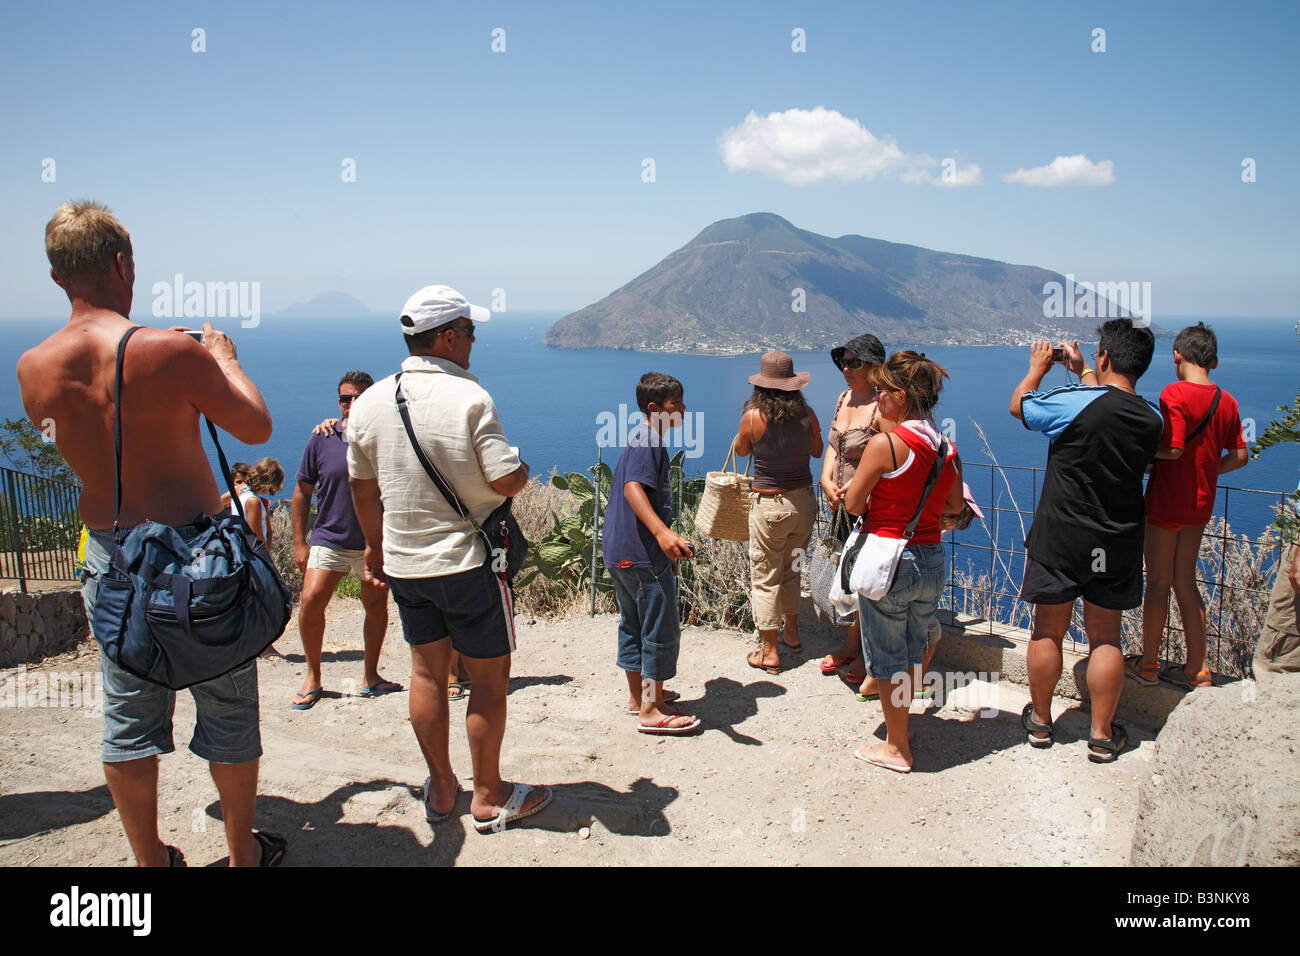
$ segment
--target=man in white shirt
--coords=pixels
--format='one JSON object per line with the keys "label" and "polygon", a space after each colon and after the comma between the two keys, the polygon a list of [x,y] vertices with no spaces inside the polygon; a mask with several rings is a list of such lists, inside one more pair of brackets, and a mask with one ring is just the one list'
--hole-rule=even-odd
{"label": "man in white shirt", "polygon": [[425,286],[408,299],[400,319],[410,355],[399,374],[382,379],[354,401],[349,421],[348,464],[354,507],[365,534],[365,576],[371,580],[387,580],[412,651],[411,722],[430,771],[424,792],[426,818],[433,824],[451,816],[459,790],[448,753],[449,713],[447,697],[451,651],[460,653],[473,683],[466,724],[475,775],[470,809],[479,832],[495,832],[546,807],[552,797],[549,787],[504,783],[498,762],[506,724],[506,694],[515,637],[510,589],[476,530],[463,520],[426,473],[411,444],[395,402],[398,378],[420,447],[478,523],[527,484],[530,471],[506,441],[491,397],[468,371],[475,322],[486,322],[491,315],[447,286]]}

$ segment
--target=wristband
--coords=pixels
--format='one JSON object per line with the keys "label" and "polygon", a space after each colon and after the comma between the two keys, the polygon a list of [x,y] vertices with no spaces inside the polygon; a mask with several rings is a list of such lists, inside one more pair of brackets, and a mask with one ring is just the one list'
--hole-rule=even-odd
{"label": "wristband", "polygon": [[1084,376],[1090,374],[1095,374],[1094,370],[1090,368],[1084,367],[1086,368],[1079,373],[1080,382]]}

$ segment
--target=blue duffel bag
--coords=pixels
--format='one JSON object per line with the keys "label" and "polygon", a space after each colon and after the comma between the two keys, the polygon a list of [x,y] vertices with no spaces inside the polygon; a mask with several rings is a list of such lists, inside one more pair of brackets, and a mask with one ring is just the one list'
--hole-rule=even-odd
{"label": "blue duffel bag", "polygon": [[100,573],[91,629],[107,659],[136,676],[176,690],[226,674],[262,653],[283,632],[291,615],[292,599],[264,545],[246,523],[214,425],[206,421],[238,514],[201,515],[194,521],[199,532],[187,542],[174,528],[148,520],[122,535],[116,527],[121,507],[121,383],[124,351],[133,328],[119,342],[115,391],[115,449],[117,482],[113,553],[106,572]]}

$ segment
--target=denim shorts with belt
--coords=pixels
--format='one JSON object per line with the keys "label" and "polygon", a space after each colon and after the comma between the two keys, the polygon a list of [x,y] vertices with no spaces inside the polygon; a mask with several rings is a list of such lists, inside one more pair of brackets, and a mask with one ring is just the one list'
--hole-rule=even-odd
{"label": "denim shorts with belt", "polygon": [[[115,664],[101,650],[100,661],[103,685],[105,728],[100,759],[107,764],[173,752],[172,723],[175,700],[174,690],[138,677]],[[202,759],[221,764],[241,764],[261,756],[257,670],[255,659],[224,675],[189,687],[195,703],[198,718],[189,749]],[[93,612],[98,593],[98,576],[107,570],[115,545],[111,530],[91,530],[87,540],[82,585],[82,594],[88,621],[93,621]],[[188,542],[200,531],[193,525],[174,529]]]}
{"label": "denim shorts with belt", "polygon": [[675,677],[680,647],[680,625],[676,579],[669,561],[663,557],[661,566],[608,567],[620,612],[617,664],[620,669],[640,673],[646,681],[666,681]]}
{"label": "denim shorts with belt", "polygon": [[938,602],[946,582],[946,562],[942,544],[910,545],[905,548],[889,591],[879,599],[858,598],[862,637],[866,648],[869,674],[878,679],[887,679],[914,666],[922,664]]}

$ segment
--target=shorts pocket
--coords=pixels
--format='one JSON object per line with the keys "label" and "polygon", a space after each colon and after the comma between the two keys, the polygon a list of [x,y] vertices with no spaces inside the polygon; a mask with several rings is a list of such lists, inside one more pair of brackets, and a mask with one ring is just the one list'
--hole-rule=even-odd
{"label": "shorts pocket", "polygon": [[923,574],[917,567],[914,561],[909,560],[904,553],[897,566],[889,591],[879,599],[877,603],[900,611],[912,602],[923,587]]}

